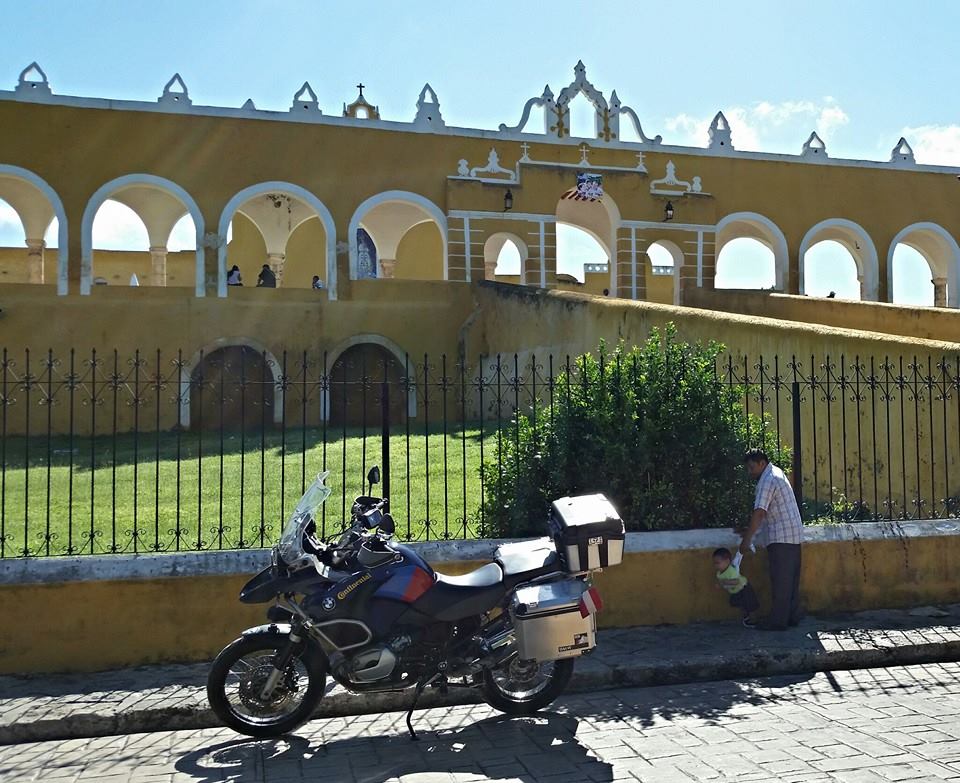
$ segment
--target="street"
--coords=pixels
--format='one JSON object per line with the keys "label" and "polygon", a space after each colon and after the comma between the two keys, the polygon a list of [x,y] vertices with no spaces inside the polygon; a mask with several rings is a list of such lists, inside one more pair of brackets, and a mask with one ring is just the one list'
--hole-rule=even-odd
{"label": "street", "polygon": [[554,711],[531,718],[507,718],[482,705],[418,711],[414,720],[422,741],[410,742],[400,713],[319,720],[307,724],[296,738],[257,742],[222,729],[150,733],[0,747],[0,781],[112,781],[254,782],[341,781],[345,783],[509,781],[528,783],[571,781],[871,781],[960,780],[960,663],[787,677],[601,692],[563,697]]}

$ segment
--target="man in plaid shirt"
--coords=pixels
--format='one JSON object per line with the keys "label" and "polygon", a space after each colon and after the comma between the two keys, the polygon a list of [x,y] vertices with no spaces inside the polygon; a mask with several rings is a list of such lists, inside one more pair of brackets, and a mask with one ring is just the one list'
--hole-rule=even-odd
{"label": "man in plaid shirt", "polygon": [[754,507],[749,524],[741,543],[740,552],[746,555],[754,541],[766,547],[768,553],[772,598],[772,608],[768,620],[756,626],[761,630],[781,631],[798,624],[801,615],[799,594],[803,527],[793,488],[782,470],[770,462],[765,452],[753,448],[744,455],[744,464],[749,474],[757,483]]}

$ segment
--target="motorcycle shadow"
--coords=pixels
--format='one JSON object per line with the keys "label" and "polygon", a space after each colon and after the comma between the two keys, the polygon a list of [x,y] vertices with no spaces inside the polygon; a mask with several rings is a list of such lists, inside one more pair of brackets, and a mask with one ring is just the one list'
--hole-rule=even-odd
{"label": "motorcycle shadow", "polygon": [[189,752],[175,763],[178,773],[191,776],[197,783],[245,783],[264,779],[354,781],[361,783],[379,783],[418,774],[446,774],[450,781],[473,780],[482,775],[493,781],[503,779],[525,783],[536,783],[546,777],[568,773],[570,780],[588,780],[598,783],[613,781],[613,766],[592,756],[576,737],[579,720],[571,715],[543,712],[528,717],[494,716],[458,728],[419,731],[420,742],[411,742],[400,719],[395,725],[396,733],[389,736],[357,735],[325,741],[325,731],[311,734],[309,723],[300,730],[309,736],[290,736],[269,740],[237,739]]}

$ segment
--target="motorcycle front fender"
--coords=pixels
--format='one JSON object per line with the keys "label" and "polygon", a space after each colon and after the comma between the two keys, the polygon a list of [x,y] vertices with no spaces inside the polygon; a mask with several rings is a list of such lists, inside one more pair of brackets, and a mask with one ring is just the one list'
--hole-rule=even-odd
{"label": "motorcycle front fender", "polygon": [[[252,627],[241,632],[241,637],[248,637],[258,635],[269,635],[281,637],[289,636],[292,628],[290,623],[278,622]],[[325,669],[329,668],[327,657],[319,643],[309,634],[305,634],[305,646],[303,655],[320,659],[323,663]]]}

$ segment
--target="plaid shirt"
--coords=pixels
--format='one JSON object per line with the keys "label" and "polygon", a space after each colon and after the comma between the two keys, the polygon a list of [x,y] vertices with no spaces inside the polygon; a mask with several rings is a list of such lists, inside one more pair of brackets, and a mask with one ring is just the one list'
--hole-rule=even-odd
{"label": "plaid shirt", "polygon": [[757,535],[757,543],[763,546],[776,543],[801,544],[803,537],[803,525],[793,489],[783,471],[769,462],[757,483],[754,509],[766,510],[766,517]]}

